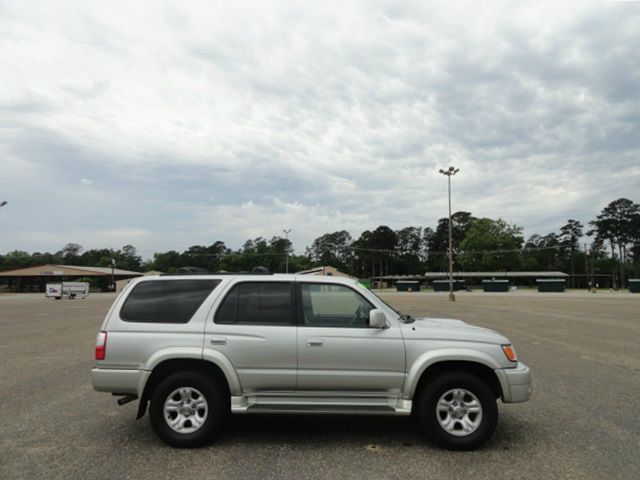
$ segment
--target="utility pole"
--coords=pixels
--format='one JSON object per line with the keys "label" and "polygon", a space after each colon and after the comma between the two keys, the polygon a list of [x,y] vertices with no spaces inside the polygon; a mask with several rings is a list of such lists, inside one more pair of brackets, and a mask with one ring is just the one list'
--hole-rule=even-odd
{"label": "utility pole", "polygon": [[451,197],[451,177],[460,171],[451,165],[447,170],[440,169],[438,172],[448,177],[448,196],[449,218],[449,236],[449,280],[449,300],[453,302],[455,301],[455,296],[453,292],[453,279],[452,272],[453,268],[452,253],[452,220]]}
{"label": "utility pole", "polygon": [[590,291],[591,287],[590,286],[588,267],[588,260],[587,245],[588,244],[584,243],[585,264],[585,278],[587,286],[588,291]]}
{"label": "utility pole", "polygon": [[[9,202],[5,201],[2,201],[0,204],[0,211],[1,213],[1,208],[5,206]],[[1,230],[0,233],[0,256],[2,255],[1,242]],[[1,224],[0,226],[1,228]]]}
{"label": "utility pole", "polygon": [[115,276],[114,269],[115,271],[116,262],[115,258],[111,258],[111,287],[112,291],[115,291],[116,289],[115,280]]}
{"label": "utility pole", "polygon": [[293,229],[283,229],[285,230],[281,230],[285,233],[286,242],[285,253],[285,272],[288,273],[288,258],[289,242],[288,238],[289,234],[292,230]]}

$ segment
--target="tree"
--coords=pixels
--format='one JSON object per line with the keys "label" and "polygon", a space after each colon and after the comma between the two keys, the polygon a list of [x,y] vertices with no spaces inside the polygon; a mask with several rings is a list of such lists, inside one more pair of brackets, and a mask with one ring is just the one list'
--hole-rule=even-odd
{"label": "tree", "polygon": [[396,231],[396,252],[393,273],[418,274],[424,273],[424,264],[421,257],[423,250],[423,241],[422,228],[410,226]]}
{"label": "tree", "polygon": [[560,230],[560,238],[563,245],[569,249],[570,257],[571,287],[575,288],[574,275],[575,275],[574,260],[576,250],[579,250],[579,240],[583,234],[583,225],[578,221],[570,218],[565,225]]}
{"label": "tree", "polygon": [[180,265],[175,268],[190,266],[210,271],[214,271],[217,269],[212,267],[215,263],[209,255],[207,247],[202,245],[192,245],[180,255]]}
{"label": "tree", "polygon": [[10,270],[29,267],[33,265],[31,256],[28,252],[19,250],[16,250],[9,252],[2,257],[2,270]]}
{"label": "tree", "polygon": [[628,245],[633,241],[640,212],[640,205],[636,204],[630,200],[625,198],[620,198],[608,204],[597,217],[596,220],[589,222],[598,238],[608,241],[611,249],[612,258],[615,259],[615,248],[618,248],[619,271],[620,285],[622,288],[625,278],[624,267]]}
{"label": "tree", "polygon": [[368,234],[364,243],[364,248],[368,249],[370,254],[369,258],[376,261],[380,267],[379,271],[381,276],[389,273],[389,260],[393,257],[393,253],[396,247],[397,241],[397,235],[392,229],[387,226],[380,226]]}
{"label": "tree", "polygon": [[558,263],[559,261],[559,252],[561,244],[560,237],[556,233],[552,233],[542,236],[538,234],[532,234],[525,244],[522,259],[522,268],[525,270],[546,270],[551,271],[559,269]]}
{"label": "tree", "polygon": [[287,267],[286,266],[288,256],[292,253],[292,244],[290,240],[284,237],[274,236],[269,242],[269,246],[272,253],[270,264],[273,272],[285,272]]}
{"label": "tree", "polygon": [[68,243],[62,248],[61,253],[62,258],[64,263],[68,265],[77,265],[79,260],[79,255],[82,250],[82,246],[78,244],[72,243]]}
{"label": "tree", "polygon": [[[429,254],[427,265],[427,269],[431,271],[443,271],[448,270],[447,262],[449,245],[448,240],[449,219],[446,217],[438,220],[437,228],[429,237],[427,247]],[[464,239],[470,227],[476,219],[470,212],[459,211],[452,214],[452,247],[454,263],[454,268],[460,244]]]}
{"label": "tree", "polygon": [[460,246],[461,251],[458,257],[459,263],[468,270],[475,271],[490,271],[513,270],[518,268],[520,261],[520,251],[524,240],[522,236],[522,228],[514,225],[509,225],[503,219],[494,220],[487,218],[481,218],[473,222]]}
{"label": "tree", "polygon": [[126,245],[122,247],[122,252],[118,251],[117,254],[118,265],[122,266],[119,268],[122,268],[133,271],[140,271],[142,264],[142,259],[137,253],[137,249],[132,245]]}
{"label": "tree", "polygon": [[424,264],[424,268],[428,268],[428,264],[430,257],[431,253],[429,247],[431,240],[435,233],[433,229],[429,227],[425,227],[422,231],[421,249],[419,254],[422,262]]}
{"label": "tree", "polygon": [[153,270],[157,270],[166,273],[172,273],[182,266],[183,266],[182,261],[181,255],[176,251],[172,250],[167,252],[161,253],[154,253]]}
{"label": "tree", "polygon": [[316,238],[306,250],[306,254],[314,264],[334,266],[340,270],[345,271],[352,269],[351,265],[352,255],[351,247],[353,242],[351,235],[346,230],[342,230],[331,233],[324,234]]}

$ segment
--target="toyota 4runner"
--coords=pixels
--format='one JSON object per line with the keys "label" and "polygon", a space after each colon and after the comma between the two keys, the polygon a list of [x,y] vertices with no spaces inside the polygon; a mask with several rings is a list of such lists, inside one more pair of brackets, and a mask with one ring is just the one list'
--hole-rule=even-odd
{"label": "toyota 4runner", "polygon": [[474,449],[485,443],[493,434],[498,420],[497,398],[506,403],[528,401],[532,391],[530,369],[518,359],[509,339],[489,329],[471,326],[459,320],[420,318],[400,314],[371,291],[347,278],[286,275],[211,274],[205,275],[145,277],[132,281],[113,303],[97,336],[92,381],[94,389],[120,396],[119,405],[139,399],[137,418],[144,416],[148,406],[151,424],[161,439],[174,447],[195,447],[210,441],[219,431],[227,414],[269,413],[411,415],[437,444],[452,449]]}

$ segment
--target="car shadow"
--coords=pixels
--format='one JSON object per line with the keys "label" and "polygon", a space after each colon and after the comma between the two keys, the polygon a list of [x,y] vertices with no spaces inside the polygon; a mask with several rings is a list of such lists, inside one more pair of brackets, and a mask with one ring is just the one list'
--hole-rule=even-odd
{"label": "car shadow", "polygon": [[424,437],[413,419],[409,417],[392,417],[357,415],[284,415],[252,414],[250,415],[234,415],[228,421],[226,431],[219,438],[217,443],[221,445],[230,442],[255,443],[294,444],[298,446],[317,446],[319,441],[332,443],[337,442],[344,445],[368,443],[373,444],[403,444],[410,445],[427,443]]}

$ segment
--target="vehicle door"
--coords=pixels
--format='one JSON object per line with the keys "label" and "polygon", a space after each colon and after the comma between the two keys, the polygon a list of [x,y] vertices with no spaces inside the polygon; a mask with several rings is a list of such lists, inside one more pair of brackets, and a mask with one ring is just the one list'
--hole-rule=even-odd
{"label": "vehicle door", "polygon": [[245,393],[274,390],[286,391],[295,389],[297,362],[295,312],[294,305],[295,295],[293,282],[256,281],[239,281],[229,286],[216,308],[212,321],[208,322],[205,335],[205,349],[214,349],[225,355],[230,361],[238,374],[242,389]]}
{"label": "vehicle door", "polygon": [[394,322],[387,328],[373,328],[369,326],[369,312],[376,307],[353,288],[343,284],[297,282],[299,330],[298,335],[298,390],[321,391],[399,392],[404,381],[405,355],[404,345],[399,328]]}

